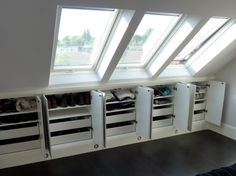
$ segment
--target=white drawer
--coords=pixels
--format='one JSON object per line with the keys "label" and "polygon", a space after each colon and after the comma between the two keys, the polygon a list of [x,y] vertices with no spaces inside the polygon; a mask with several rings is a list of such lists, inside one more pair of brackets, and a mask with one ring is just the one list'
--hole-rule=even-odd
{"label": "white drawer", "polygon": [[195,121],[204,120],[205,116],[205,114],[203,111],[202,113],[196,114],[193,115],[193,121]]}
{"label": "white drawer", "polygon": [[157,120],[152,122],[152,128],[156,128],[168,126],[172,126],[173,124],[173,118],[167,118],[169,119]]}
{"label": "white drawer", "polygon": [[4,145],[0,145],[0,154],[11,153],[21,151],[29,150],[39,148],[41,147],[40,140],[35,140],[33,141],[23,142],[11,144]]}
{"label": "white drawer", "polygon": [[167,107],[169,108],[155,109],[153,111],[153,117],[160,116],[169,115],[173,114],[174,110],[174,108],[172,107]]}
{"label": "white drawer", "polygon": [[39,135],[39,130],[38,126],[33,126],[35,127],[29,127],[14,129],[0,131],[0,140],[15,138],[25,137],[28,136]]}
{"label": "white drawer", "polygon": [[206,107],[206,102],[203,103],[195,104],[194,107],[195,112],[197,110],[204,110]]}
{"label": "white drawer", "polygon": [[130,112],[132,113],[120,114],[116,115],[106,116],[106,124],[116,123],[119,122],[123,122],[128,121],[135,120],[135,112]]}
{"label": "white drawer", "polygon": [[50,132],[60,131],[64,130],[73,129],[87,127],[91,127],[91,119],[79,119],[81,120],[66,121],[67,122],[51,123],[50,126]]}
{"label": "white drawer", "polygon": [[85,132],[81,132],[77,133],[69,134],[58,136],[51,137],[51,145],[55,145],[60,144],[73,142],[78,141],[90,139],[92,138],[92,134],[91,131],[87,131]]}
{"label": "white drawer", "polygon": [[135,132],[135,124],[130,124],[132,125],[128,125],[119,127],[110,128],[106,129],[106,136],[111,136],[123,134],[128,133]]}

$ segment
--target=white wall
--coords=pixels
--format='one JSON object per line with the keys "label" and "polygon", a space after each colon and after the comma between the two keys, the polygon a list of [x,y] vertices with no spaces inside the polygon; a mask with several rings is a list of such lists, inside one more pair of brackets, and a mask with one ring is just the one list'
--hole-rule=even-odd
{"label": "white wall", "polygon": [[233,60],[216,74],[216,79],[221,81],[225,81],[226,83],[226,90],[224,107],[223,114],[223,123],[236,127],[236,58]]}
{"label": "white wall", "polygon": [[192,14],[205,17],[210,16],[226,16],[236,18],[235,8],[236,4],[236,0],[152,0],[128,0],[102,0],[98,1],[92,0],[1,0],[0,3],[0,93],[18,90],[26,90],[47,88],[49,79],[54,29],[56,14],[56,9],[58,4],[75,4],[81,6],[109,7],[116,8],[122,8],[138,10],[169,12]]}

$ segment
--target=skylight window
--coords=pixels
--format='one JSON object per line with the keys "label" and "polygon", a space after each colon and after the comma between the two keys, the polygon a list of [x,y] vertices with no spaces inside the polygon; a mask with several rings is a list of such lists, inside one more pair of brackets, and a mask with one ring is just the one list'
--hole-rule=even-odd
{"label": "skylight window", "polygon": [[150,59],[163,42],[176,24],[180,17],[180,15],[169,15],[155,14],[147,13],[149,14],[145,14],[128,45],[118,65],[118,69],[120,67],[143,67]]}
{"label": "skylight window", "polygon": [[109,34],[116,15],[115,10],[81,9],[61,8],[61,14],[58,35],[53,69],[54,71],[61,70],[82,70],[84,69],[89,70],[95,67]]}
{"label": "skylight window", "polygon": [[178,55],[171,63],[171,65],[179,65],[184,64],[201,48],[206,42],[212,38],[212,36],[220,30],[228,20],[227,18],[218,18],[212,17],[214,18],[210,18],[208,21],[202,28],[187,45]]}

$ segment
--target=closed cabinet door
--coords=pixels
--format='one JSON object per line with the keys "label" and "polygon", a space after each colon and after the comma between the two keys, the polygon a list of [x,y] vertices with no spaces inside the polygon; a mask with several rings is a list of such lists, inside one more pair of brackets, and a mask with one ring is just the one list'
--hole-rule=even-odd
{"label": "closed cabinet door", "polygon": [[207,92],[207,101],[206,108],[207,112],[205,117],[206,121],[219,126],[221,125],[223,108],[225,93],[225,86],[226,86],[225,82],[215,81],[209,81],[209,86]]}

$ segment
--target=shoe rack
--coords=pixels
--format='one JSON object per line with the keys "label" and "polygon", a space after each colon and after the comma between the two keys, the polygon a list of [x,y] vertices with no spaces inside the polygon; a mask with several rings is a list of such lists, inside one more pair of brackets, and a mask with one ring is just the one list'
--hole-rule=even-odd
{"label": "shoe rack", "polygon": [[44,101],[46,105],[47,118],[48,126],[49,140],[49,144],[50,150],[53,150],[53,146],[79,141],[87,140],[92,138],[92,130],[91,111],[91,107],[90,92],[83,92],[81,93],[76,93],[60,94],[48,95],[44,96]]}
{"label": "shoe rack", "polygon": [[106,107],[105,115],[106,133],[106,137],[123,134],[135,132],[136,125],[136,121],[135,116],[136,116],[135,99],[135,92],[129,89],[123,90],[119,89],[121,90],[106,90],[105,95],[112,92],[119,92],[121,91],[125,93],[129,93],[133,92],[134,98],[132,99],[128,98],[123,100],[115,99],[111,101],[106,101],[105,105]]}
{"label": "shoe rack", "polygon": [[154,91],[153,104],[153,110],[152,117],[153,121],[152,124],[152,128],[158,128],[168,126],[172,126],[173,124],[174,105],[173,99],[174,101],[174,96],[173,91],[174,85],[167,85],[165,86],[159,86],[153,87]]}
{"label": "shoe rack", "polygon": [[37,96],[32,97],[25,97],[5,99],[0,99],[0,164],[0,168],[4,166],[4,161],[6,161],[7,156],[11,155],[15,156],[15,162],[17,162],[17,158],[22,155],[25,155],[25,160],[29,159],[27,157],[26,151],[34,151],[36,150],[41,152],[37,153],[42,157],[46,157],[45,146],[45,141],[43,123],[41,103],[41,99]]}

